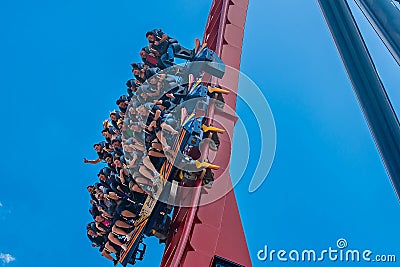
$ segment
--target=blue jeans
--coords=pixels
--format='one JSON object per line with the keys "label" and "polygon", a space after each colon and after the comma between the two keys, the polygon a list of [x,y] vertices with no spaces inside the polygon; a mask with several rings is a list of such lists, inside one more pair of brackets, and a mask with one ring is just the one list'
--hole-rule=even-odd
{"label": "blue jeans", "polygon": [[167,52],[168,53],[163,54],[160,58],[161,61],[166,68],[173,66],[174,58],[174,53],[173,49],[171,45],[169,45]]}

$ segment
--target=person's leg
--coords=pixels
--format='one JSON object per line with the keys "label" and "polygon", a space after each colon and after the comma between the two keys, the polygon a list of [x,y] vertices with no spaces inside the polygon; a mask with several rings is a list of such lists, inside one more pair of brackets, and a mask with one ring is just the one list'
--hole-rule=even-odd
{"label": "person's leg", "polygon": [[[109,242],[108,241],[105,245],[105,248],[112,253],[116,254],[117,252],[112,245],[111,246]],[[107,252],[106,254],[110,256]],[[105,256],[105,257],[109,259],[109,258]]]}
{"label": "person's leg", "polygon": [[[124,244],[113,234],[111,232],[108,236],[109,242],[111,242],[116,245],[122,248],[123,248]],[[115,248],[113,248],[111,244],[108,245],[111,247],[112,247],[114,251],[109,250],[112,252],[116,251]]]}
{"label": "person's leg", "polygon": [[[170,159],[176,158],[179,154],[175,151],[169,146],[167,141],[163,133],[163,131],[159,131],[157,134],[158,141],[159,139],[162,144],[163,148],[164,155],[165,154],[167,154],[166,158],[167,156]],[[152,156],[150,153],[148,154]]]}
{"label": "person's leg", "polygon": [[[103,249],[102,253],[103,254],[101,255],[109,260],[114,262],[114,266],[116,266],[118,263],[117,259],[114,259],[107,251]],[[112,252],[115,253],[117,252]]]}
{"label": "person's leg", "polygon": [[[152,179],[155,175],[155,173],[148,169],[146,166],[142,165],[141,165],[139,169],[139,173],[143,176],[145,177],[143,178]],[[135,181],[139,183],[137,179],[135,177]],[[138,178],[140,178],[139,176]]]}
{"label": "person's leg", "polygon": [[121,210],[121,215],[125,217],[126,218],[134,218],[138,216],[136,214],[131,212],[127,210],[123,210],[122,212]]}
{"label": "person's leg", "polygon": [[119,186],[119,184],[118,183],[114,183],[114,182],[110,184],[111,189],[115,192],[120,195],[126,193],[124,192],[123,192]]}
{"label": "person's leg", "polygon": [[142,194],[146,193],[145,191],[140,188],[137,184],[133,184],[135,185],[132,185],[131,190],[138,193],[142,193]]}
{"label": "person's leg", "polygon": [[[132,227],[132,226],[120,220],[118,220],[115,222],[115,226],[122,228],[128,229]],[[113,228],[114,230],[114,227]]]}
{"label": "person's leg", "polygon": [[173,66],[173,64],[170,59],[168,53],[169,52],[165,53],[162,55],[161,55],[160,59],[162,63],[165,67],[165,68],[169,68],[169,67]]}
{"label": "person's leg", "polygon": [[102,216],[103,215],[108,218],[111,219],[114,217],[107,211],[103,210],[102,212]]}
{"label": "person's leg", "polygon": [[160,141],[162,145],[163,151],[167,151],[171,149],[171,148],[168,144],[162,132],[163,131],[158,131],[156,135],[157,135],[158,140]]}
{"label": "person's leg", "polygon": [[152,148],[154,148],[160,151],[162,150],[162,144],[158,142],[153,142],[152,144]]}
{"label": "person's leg", "polygon": [[121,184],[122,185],[118,185],[117,187],[118,191],[126,194],[129,194],[129,188]]}
{"label": "person's leg", "polygon": [[119,199],[118,195],[114,192],[109,192],[108,194],[109,198],[114,199],[112,200],[118,201]]}
{"label": "person's leg", "polygon": [[123,229],[119,228],[115,226],[113,226],[112,231],[113,233],[118,235],[121,236],[125,236],[129,233]]}
{"label": "person's leg", "polygon": [[138,177],[136,180],[137,183],[141,185],[146,185],[153,186],[153,182],[152,184],[151,179],[154,177],[150,178]]}
{"label": "person's leg", "polygon": [[173,134],[178,134],[178,131],[177,131],[171,126],[164,122],[164,123],[161,124],[162,129],[167,131]]}
{"label": "person's leg", "polygon": [[165,155],[162,153],[155,150],[150,150],[148,153],[148,155],[153,157],[160,158],[165,158]]}
{"label": "person's leg", "polygon": [[174,62],[174,51],[172,45],[169,45],[167,52],[169,61],[172,63]]}
{"label": "person's leg", "polygon": [[150,156],[147,156],[143,158],[143,162],[144,166],[145,166],[149,169],[154,173],[157,173],[157,171],[151,161],[149,157]]}

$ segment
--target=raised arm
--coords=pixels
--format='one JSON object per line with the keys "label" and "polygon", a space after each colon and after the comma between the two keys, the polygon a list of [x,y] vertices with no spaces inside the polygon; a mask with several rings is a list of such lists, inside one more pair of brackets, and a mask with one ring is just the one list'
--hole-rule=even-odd
{"label": "raised arm", "polygon": [[95,160],[89,160],[85,158],[84,159],[84,163],[89,164],[97,164],[101,162],[102,160],[99,158],[98,158]]}

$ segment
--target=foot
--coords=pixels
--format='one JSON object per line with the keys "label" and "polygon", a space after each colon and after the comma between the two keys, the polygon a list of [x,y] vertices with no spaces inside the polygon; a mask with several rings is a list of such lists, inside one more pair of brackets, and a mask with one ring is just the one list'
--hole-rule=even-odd
{"label": "foot", "polygon": [[203,186],[208,189],[211,189],[213,184],[213,181],[211,180],[203,180]]}
{"label": "foot", "polygon": [[126,235],[125,238],[126,242],[128,242],[132,239],[132,235],[130,234]]}

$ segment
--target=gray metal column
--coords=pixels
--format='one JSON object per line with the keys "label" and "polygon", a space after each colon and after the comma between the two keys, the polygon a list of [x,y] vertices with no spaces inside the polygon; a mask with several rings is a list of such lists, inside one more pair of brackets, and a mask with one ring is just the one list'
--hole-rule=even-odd
{"label": "gray metal column", "polygon": [[346,0],[318,0],[321,9],[327,22],[352,84],[374,139],[398,197],[400,200],[400,129],[398,120],[378,74]]}
{"label": "gray metal column", "polygon": [[400,66],[400,12],[397,8],[394,3],[388,0],[355,0],[355,1],[362,11],[379,36],[395,59]]}

